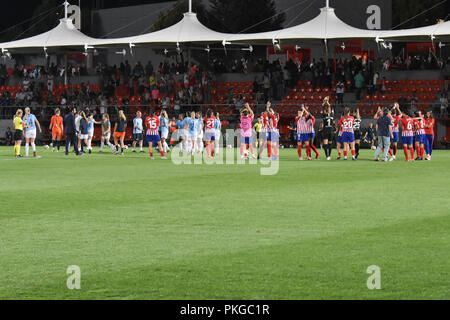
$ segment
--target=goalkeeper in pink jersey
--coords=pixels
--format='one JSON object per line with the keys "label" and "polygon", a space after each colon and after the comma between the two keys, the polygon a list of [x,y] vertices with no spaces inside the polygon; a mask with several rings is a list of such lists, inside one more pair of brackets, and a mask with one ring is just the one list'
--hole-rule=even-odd
{"label": "goalkeeper in pink jersey", "polygon": [[241,118],[240,117],[241,137],[241,143],[240,148],[241,158],[245,159],[246,157],[245,152],[250,148],[252,158],[255,159],[254,148],[252,142],[252,127],[253,129],[252,123],[254,119],[254,114],[250,107],[248,103],[246,103],[243,109],[240,110]]}

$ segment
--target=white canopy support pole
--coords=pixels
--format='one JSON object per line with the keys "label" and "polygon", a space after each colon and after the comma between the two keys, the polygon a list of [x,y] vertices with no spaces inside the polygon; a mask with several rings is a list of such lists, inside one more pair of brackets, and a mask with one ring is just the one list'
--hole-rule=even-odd
{"label": "white canopy support pole", "polygon": [[69,1],[65,1],[64,3],[65,11],[65,19],[69,18],[68,17],[68,6],[71,5],[67,2]]}
{"label": "white canopy support pole", "polygon": [[68,69],[67,71],[68,65],[68,56],[65,52],[64,57],[64,85],[68,85]]}
{"label": "white canopy support pole", "polygon": [[326,0],[326,8],[329,8],[329,0]]}
{"label": "white canopy support pole", "polygon": [[188,13],[192,13],[192,0],[189,0],[189,4]]}

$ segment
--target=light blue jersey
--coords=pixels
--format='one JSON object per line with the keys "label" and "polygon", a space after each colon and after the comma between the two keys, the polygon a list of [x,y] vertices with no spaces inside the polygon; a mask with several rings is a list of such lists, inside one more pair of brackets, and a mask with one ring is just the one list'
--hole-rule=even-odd
{"label": "light blue jersey", "polygon": [[163,132],[168,132],[169,128],[168,126],[169,122],[169,120],[164,117],[160,117],[160,131]]}
{"label": "light blue jersey", "polygon": [[200,133],[202,129],[203,119],[199,118],[194,120],[194,129],[196,134]]}
{"label": "light blue jersey", "polygon": [[187,127],[189,134],[194,134],[195,132],[195,123],[194,119],[190,118],[191,117],[186,117],[184,121],[186,126],[187,126]]}
{"label": "light blue jersey", "polygon": [[133,121],[133,134],[142,134],[143,132],[143,122],[142,118],[135,118]]}
{"label": "light blue jersey", "polygon": [[222,130],[221,129],[221,121],[217,119],[215,121],[214,127],[216,131]]}
{"label": "light blue jersey", "polygon": [[184,129],[184,120],[179,120],[176,122],[177,128],[178,129]]}
{"label": "light blue jersey", "polygon": [[27,126],[26,131],[28,130],[29,131],[36,130],[36,125],[35,123],[37,119],[36,118],[33,114],[29,114],[27,117],[27,119],[25,125]]}
{"label": "light blue jersey", "polygon": [[88,131],[94,131],[94,120],[93,118],[89,118],[88,125]]}

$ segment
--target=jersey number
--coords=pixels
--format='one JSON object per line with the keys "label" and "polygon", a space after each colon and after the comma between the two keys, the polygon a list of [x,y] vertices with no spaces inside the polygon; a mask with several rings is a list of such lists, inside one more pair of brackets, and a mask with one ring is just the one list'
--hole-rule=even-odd
{"label": "jersey number", "polygon": [[148,121],[148,127],[151,129],[155,129],[157,128],[156,121],[155,119],[152,119]]}
{"label": "jersey number", "polygon": [[343,124],[344,129],[353,129],[353,122],[351,121],[344,121]]}

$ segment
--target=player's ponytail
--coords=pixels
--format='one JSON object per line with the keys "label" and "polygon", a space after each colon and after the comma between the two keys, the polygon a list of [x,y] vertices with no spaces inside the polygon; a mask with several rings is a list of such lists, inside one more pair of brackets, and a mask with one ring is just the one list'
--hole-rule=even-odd
{"label": "player's ponytail", "polygon": [[119,118],[123,120],[124,121],[126,121],[127,120],[125,115],[122,109],[121,111],[120,109],[119,114]]}
{"label": "player's ponytail", "polygon": [[16,112],[15,117],[20,117],[21,113],[22,115],[23,113],[22,109],[18,109]]}

